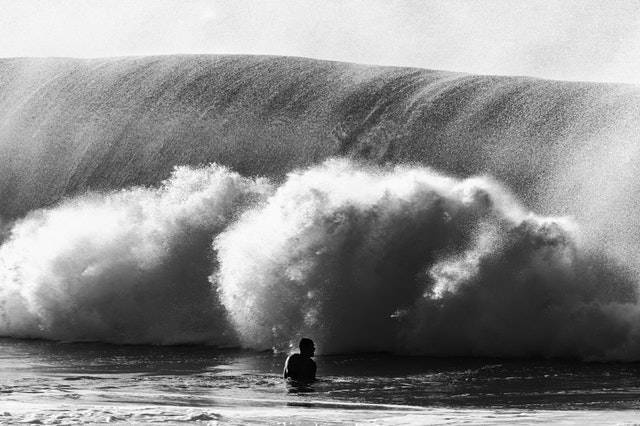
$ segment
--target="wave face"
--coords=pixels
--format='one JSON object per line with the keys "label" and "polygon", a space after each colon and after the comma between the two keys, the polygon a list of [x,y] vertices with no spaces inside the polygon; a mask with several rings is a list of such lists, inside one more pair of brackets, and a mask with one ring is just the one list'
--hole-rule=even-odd
{"label": "wave face", "polygon": [[549,356],[640,360],[636,327],[640,237],[637,217],[640,208],[638,124],[640,120],[640,90],[635,86],[548,81],[521,77],[476,76],[418,69],[368,66],[297,58],[234,56],[172,56],[104,59],[0,59],[0,215],[3,225],[0,253],[0,335],[53,339],[166,344],[201,342],[257,348],[283,348],[303,334],[314,336],[322,352],[383,350],[438,355]]}

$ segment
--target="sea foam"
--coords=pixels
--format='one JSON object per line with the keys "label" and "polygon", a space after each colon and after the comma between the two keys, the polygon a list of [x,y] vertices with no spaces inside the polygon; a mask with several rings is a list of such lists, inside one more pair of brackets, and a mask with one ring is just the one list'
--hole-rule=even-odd
{"label": "sea foam", "polygon": [[425,167],[410,165],[380,167],[334,158],[316,166],[291,172],[280,182],[244,177],[222,166],[179,167],[159,187],[137,187],[115,192],[89,193],[34,212],[10,225],[0,251],[0,335],[19,337],[35,337],[67,341],[92,340],[122,343],[205,343],[261,349],[285,349],[303,335],[313,337],[321,353],[372,351],[434,355],[571,357],[585,359],[640,359],[637,283],[633,270],[594,246],[572,219],[540,216],[524,208],[500,183],[488,177],[461,179],[445,176]]}
{"label": "sea foam", "polygon": [[522,209],[503,187],[487,178],[452,179],[420,167],[370,168],[343,161],[330,161],[318,167],[290,174],[287,180],[262,207],[249,211],[216,238],[214,246],[218,254],[219,272],[212,277],[244,345],[257,348],[286,345],[293,336],[313,336],[324,352],[380,351],[431,355],[552,356],[591,358],[635,358],[638,354],[636,322],[638,314],[636,280],[626,268],[613,262],[603,253],[582,247],[578,226],[566,218],[544,218]]}
{"label": "sea foam", "polygon": [[227,328],[226,316],[207,280],[212,259],[211,240],[243,209],[265,196],[271,189],[265,181],[247,179],[216,165],[198,169],[180,167],[158,188],[136,188],[108,193],[94,193],[64,201],[58,206],[33,212],[14,224],[0,250],[0,334],[19,337],[37,337],[60,340],[93,340],[122,343],[176,343],[207,342],[224,345],[235,341],[233,332]]}

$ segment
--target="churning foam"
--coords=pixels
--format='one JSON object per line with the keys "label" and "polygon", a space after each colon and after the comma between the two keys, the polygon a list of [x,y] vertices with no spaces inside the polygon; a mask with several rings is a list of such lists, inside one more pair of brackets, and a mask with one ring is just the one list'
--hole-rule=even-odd
{"label": "churning foam", "polygon": [[523,209],[501,185],[487,178],[453,179],[421,167],[380,168],[358,165],[346,160],[329,160],[321,165],[291,173],[280,186],[263,179],[248,179],[215,164],[204,168],[179,168],[159,188],[141,188],[69,199],[55,207],[36,211],[14,224],[0,249],[0,335],[70,340],[95,340],[132,343],[206,342],[221,345],[239,343],[252,349],[283,348],[302,335],[313,337],[322,352],[370,351],[443,355],[550,356],[615,359],[640,359],[636,279],[630,270],[584,244],[578,226],[567,219],[539,217]]}
{"label": "churning foam", "polygon": [[638,312],[635,281],[623,268],[608,261],[605,255],[582,250],[575,227],[566,219],[541,218],[523,210],[500,185],[483,178],[460,180],[446,178],[424,168],[404,167],[377,169],[355,166],[347,161],[330,161],[318,167],[292,174],[264,205],[245,214],[216,238],[214,246],[218,254],[219,270],[211,279],[220,288],[221,298],[245,346],[262,348],[284,344],[293,336],[312,335],[324,352],[388,350],[395,352],[444,355],[636,357],[638,347],[634,342]]}
{"label": "churning foam", "polygon": [[0,331],[1,335],[69,340],[93,340],[130,343],[152,343],[209,342],[225,345],[234,339],[226,324],[226,316],[207,280],[212,257],[210,248],[212,237],[230,223],[239,212],[265,196],[271,189],[265,181],[246,179],[218,165],[202,169],[176,168],[171,177],[158,188],[136,188],[105,194],[91,194],[66,201],[56,207],[33,212],[13,226],[9,237],[0,248]]}

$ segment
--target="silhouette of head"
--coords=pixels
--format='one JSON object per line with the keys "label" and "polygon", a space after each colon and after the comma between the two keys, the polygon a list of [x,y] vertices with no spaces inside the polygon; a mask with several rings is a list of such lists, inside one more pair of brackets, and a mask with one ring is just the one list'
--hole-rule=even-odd
{"label": "silhouette of head", "polygon": [[299,343],[299,345],[300,353],[305,356],[312,357],[314,356],[315,350],[315,346],[312,340],[308,338],[302,338]]}

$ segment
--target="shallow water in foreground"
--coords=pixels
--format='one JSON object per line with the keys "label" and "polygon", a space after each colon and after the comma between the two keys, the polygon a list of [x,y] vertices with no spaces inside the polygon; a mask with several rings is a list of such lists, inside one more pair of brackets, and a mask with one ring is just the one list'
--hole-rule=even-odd
{"label": "shallow water in foreground", "polygon": [[296,389],[287,386],[280,376],[285,355],[209,348],[202,346],[177,347],[123,346],[96,344],[76,344],[0,339],[0,423],[170,422],[275,423],[430,423],[510,423],[514,422],[625,423],[640,418],[640,363],[575,363],[564,361],[521,361],[486,359],[439,359],[419,357],[397,357],[381,354],[316,357],[321,380],[308,389]]}

